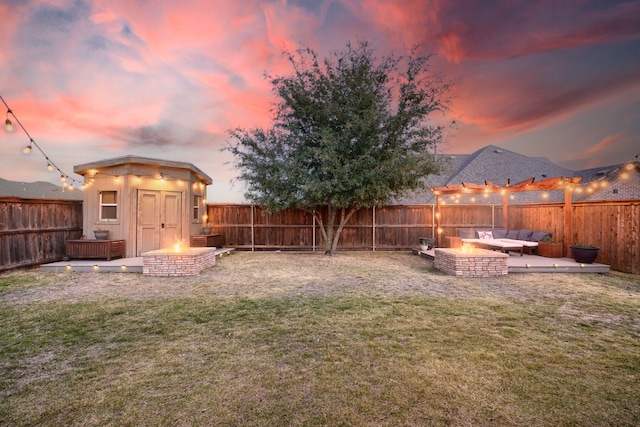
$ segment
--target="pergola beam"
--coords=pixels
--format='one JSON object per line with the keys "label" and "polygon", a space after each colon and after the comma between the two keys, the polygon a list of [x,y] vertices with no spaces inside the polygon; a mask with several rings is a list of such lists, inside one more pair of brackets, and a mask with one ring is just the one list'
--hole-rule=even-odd
{"label": "pergola beam", "polygon": [[481,184],[466,182],[462,182],[462,184],[449,184],[442,186],[435,186],[430,189],[436,195],[467,194],[516,192],[529,191],[540,191],[563,190],[580,182],[582,177],[567,177],[557,176],[559,177],[549,178],[536,182],[534,178],[527,179],[510,186],[510,180],[503,186],[487,181]]}
{"label": "pergola beam", "polygon": [[[431,188],[432,193],[437,196],[438,212],[440,212],[440,196],[445,195],[466,194],[499,193],[502,195],[503,207],[503,227],[508,228],[508,193],[528,191],[541,191],[564,190],[565,197],[563,210],[564,214],[564,244],[566,253],[571,244],[572,234],[571,212],[572,206],[571,194],[572,192],[572,186],[578,184],[582,179],[582,177],[564,177],[560,176],[549,178],[536,182],[534,177],[522,181],[511,186],[509,178],[503,186],[487,181],[482,184],[463,182],[459,185],[453,184],[449,184],[442,186],[436,186]],[[438,215],[438,229],[440,226],[440,219]]]}

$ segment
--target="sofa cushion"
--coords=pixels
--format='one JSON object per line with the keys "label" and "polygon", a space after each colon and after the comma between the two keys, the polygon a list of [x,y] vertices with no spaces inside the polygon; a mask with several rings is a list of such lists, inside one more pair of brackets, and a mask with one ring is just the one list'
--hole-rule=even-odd
{"label": "sofa cushion", "polygon": [[467,239],[472,239],[476,238],[476,234],[474,230],[472,229],[459,229],[458,231],[458,235],[460,238]]}
{"label": "sofa cushion", "polygon": [[478,238],[481,239],[493,239],[493,235],[492,231],[478,231]]}
{"label": "sofa cushion", "polygon": [[508,230],[506,237],[506,238],[511,239],[517,239],[518,237],[519,230]]}
{"label": "sofa cushion", "polygon": [[493,238],[495,239],[499,239],[506,238],[507,234],[507,230],[503,229],[494,229],[493,231],[492,229]]}
{"label": "sofa cushion", "polygon": [[517,237],[518,235],[517,240],[530,241],[532,233],[532,230],[524,229],[523,229],[519,231]]}
{"label": "sofa cushion", "polygon": [[538,242],[541,241],[547,237],[550,238],[552,237],[552,233],[536,230],[532,233],[530,241]]}

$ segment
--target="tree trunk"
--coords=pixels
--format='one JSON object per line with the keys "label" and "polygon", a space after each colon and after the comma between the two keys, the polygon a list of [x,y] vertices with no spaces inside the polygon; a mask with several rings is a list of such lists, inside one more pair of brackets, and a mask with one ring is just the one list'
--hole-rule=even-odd
{"label": "tree trunk", "polygon": [[333,205],[329,204],[328,207],[328,214],[326,228],[326,242],[325,255],[333,255],[333,243],[334,237],[333,228],[335,221],[335,216],[337,212]]}
{"label": "tree trunk", "polygon": [[[324,254],[328,255],[332,255],[336,252],[339,239],[344,228],[346,224],[353,215],[359,208],[351,207],[348,211],[344,208],[340,208],[340,220],[338,228],[332,240],[329,251]],[[334,215],[338,212],[334,210]],[[331,222],[334,223],[333,219]]]}

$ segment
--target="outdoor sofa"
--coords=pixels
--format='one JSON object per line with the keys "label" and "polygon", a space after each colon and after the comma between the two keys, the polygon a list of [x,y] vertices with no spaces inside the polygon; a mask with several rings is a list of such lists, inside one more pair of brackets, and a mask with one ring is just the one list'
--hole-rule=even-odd
{"label": "outdoor sofa", "polygon": [[551,238],[552,234],[548,232],[524,229],[515,230],[495,229],[485,230],[487,229],[460,229],[458,234],[462,241],[466,243],[472,243],[476,245],[484,246],[490,249],[496,249],[506,253],[513,250],[519,251],[522,257],[525,247],[529,254],[533,254],[533,250],[537,250],[538,242],[546,238]]}

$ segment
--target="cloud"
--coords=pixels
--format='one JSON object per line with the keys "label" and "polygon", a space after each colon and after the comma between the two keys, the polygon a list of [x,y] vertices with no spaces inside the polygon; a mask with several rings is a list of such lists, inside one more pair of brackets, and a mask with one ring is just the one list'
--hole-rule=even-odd
{"label": "cloud", "polygon": [[619,143],[629,136],[623,133],[614,135],[608,136],[595,145],[591,147],[587,150],[587,154],[595,157],[602,151],[609,148],[613,145]]}
{"label": "cloud", "polygon": [[[281,50],[309,46],[324,56],[330,51],[344,48],[346,41],[369,40],[379,58],[392,51],[400,56],[415,44],[421,44],[425,53],[437,52],[430,69],[460,83],[455,88],[452,116],[461,122],[448,147],[452,152],[468,152],[487,144],[518,144],[525,135],[530,143],[550,128],[556,129],[555,138],[563,141],[562,124],[577,124],[588,110],[608,117],[601,134],[576,130],[571,141],[579,141],[580,150],[566,149],[562,155],[567,158],[592,146],[595,154],[635,143],[632,136],[615,140],[605,149],[597,149],[614,135],[637,135],[632,122],[639,115],[637,101],[617,111],[628,111],[619,118],[605,113],[614,107],[607,103],[622,93],[638,90],[640,71],[640,2],[567,1],[559,3],[496,1],[490,7],[477,1],[397,0],[269,0],[217,1],[199,0],[142,2],[126,0],[34,0],[27,2],[0,2],[0,16],[11,16],[0,28],[0,36],[5,43],[0,51],[0,91],[35,138],[53,158],[58,153],[71,167],[77,158],[92,162],[103,156],[152,153],[198,163],[204,169],[223,170],[217,148],[224,143],[227,130],[237,127],[264,127],[270,125],[273,94],[264,74],[281,75],[292,71]],[[15,159],[3,171],[42,164],[35,156],[14,158],[25,142],[23,135],[2,136],[0,157]]]}

